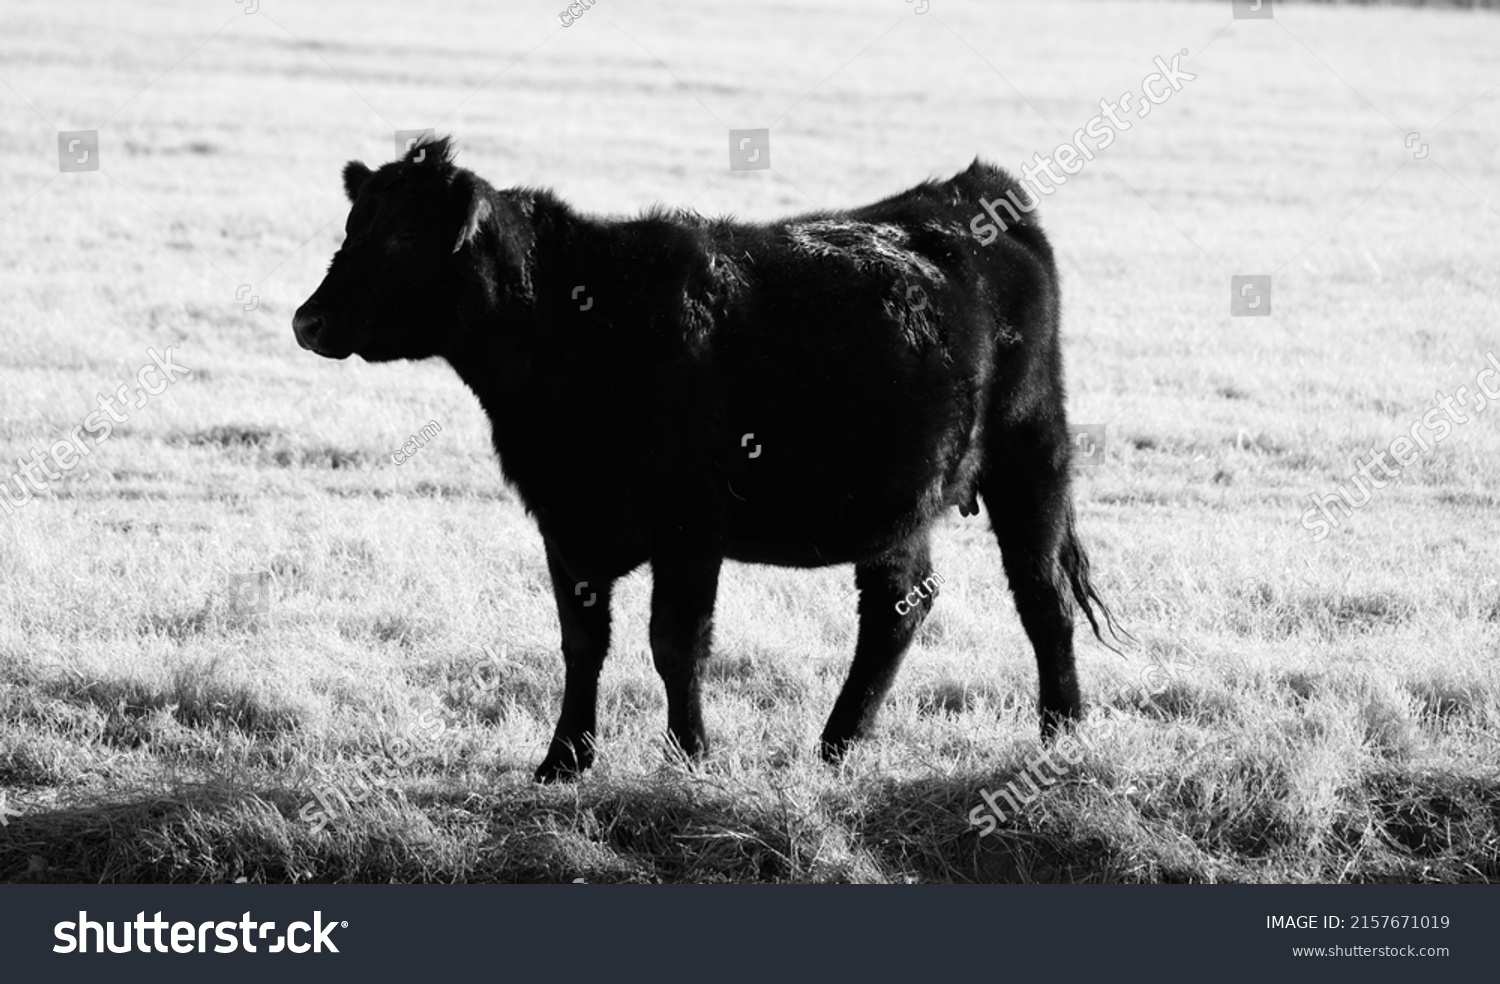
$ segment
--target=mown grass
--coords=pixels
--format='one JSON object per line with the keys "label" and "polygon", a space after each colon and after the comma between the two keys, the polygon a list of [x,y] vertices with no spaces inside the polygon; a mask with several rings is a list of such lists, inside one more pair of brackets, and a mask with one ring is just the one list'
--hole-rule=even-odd
{"label": "mown grass", "polygon": [[[600,5],[565,33],[540,2],[471,11],[464,33],[395,5],[294,5],[235,20],[193,53],[233,13],[196,5],[7,10],[18,31],[0,40],[0,263],[15,274],[0,314],[0,461],[58,439],[165,344],[191,369],[36,501],[0,520],[0,788],[15,815],[0,832],[0,879],[15,881],[1492,881],[1500,876],[1500,568],[1495,557],[1500,439],[1487,415],[1463,425],[1321,544],[1297,523],[1309,495],[1344,481],[1351,452],[1386,444],[1479,370],[1494,348],[1500,98],[1488,94],[1500,19],[1464,12],[1277,7],[1278,27],[1234,22],[1218,4],[1093,4],[935,5],[932,15],[834,2],[790,8]],[[1035,672],[984,517],[946,520],[934,543],[942,594],[905,665],[877,737],[832,771],[813,752],[854,645],[851,572],[726,568],[706,704],[715,750],[693,771],[663,753],[664,699],[647,650],[648,571],[617,587],[614,648],[603,679],[599,765],[576,786],[532,785],[562,693],[556,620],[538,536],[487,453],[487,422],[445,366],[330,364],[297,350],[287,324],[340,239],[339,167],[346,158],[387,159],[392,128],[438,124],[461,138],[465,162],[498,183],[549,184],[582,207],[626,212],[660,201],[756,218],[871,200],[984,155],[1011,167],[1078,126],[1182,46],[1199,75],[1043,205],[1063,273],[1071,417],[1109,425],[1106,465],[1079,471],[1079,514],[1103,591],[1138,641],[1121,657],[1081,641],[1080,666],[1100,741],[1065,776],[988,838],[967,823],[981,793],[1018,779],[1036,755]],[[319,833],[298,816],[320,787],[353,787],[357,770],[434,706],[446,728],[382,789]],[[773,172],[725,173],[722,126],[764,125],[795,104],[773,128]],[[57,176],[54,129],[101,124],[104,173]],[[1227,319],[1228,275],[1275,270],[1275,319]],[[1152,660],[1185,668],[1146,705],[1127,696]],[[272,595],[267,615],[236,607],[235,580],[263,571]],[[402,466],[388,454],[429,419],[444,429]],[[493,687],[469,674],[487,647],[504,658]],[[1423,133],[1432,159],[1415,162],[1392,119]],[[251,313],[233,295],[246,281],[261,300]],[[79,73],[79,48],[109,52]]]}

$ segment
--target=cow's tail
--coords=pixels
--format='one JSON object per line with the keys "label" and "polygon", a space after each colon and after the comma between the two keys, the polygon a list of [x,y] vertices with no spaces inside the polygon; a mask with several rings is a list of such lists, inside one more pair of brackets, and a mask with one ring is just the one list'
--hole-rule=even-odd
{"label": "cow's tail", "polygon": [[[1068,511],[1059,561],[1075,600],[1086,616],[1095,636],[1105,647],[1119,655],[1125,655],[1114,643],[1135,642],[1134,637],[1120,627],[1092,582],[1089,558],[1077,535],[1074,514],[1071,506]],[[1110,639],[1104,638],[1107,629]]]}

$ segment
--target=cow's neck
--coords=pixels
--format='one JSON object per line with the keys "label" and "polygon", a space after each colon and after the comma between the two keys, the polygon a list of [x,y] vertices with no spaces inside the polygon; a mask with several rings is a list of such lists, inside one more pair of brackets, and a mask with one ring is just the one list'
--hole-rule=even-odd
{"label": "cow's neck", "polygon": [[558,324],[560,304],[548,292],[556,293],[563,280],[571,283],[575,264],[598,271],[601,257],[607,255],[608,225],[580,218],[547,193],[513,189],[494,194],[499,219],[490,239],[497,248],[487,271],[481,271],[464,315],[471,320],[458,335],[462,340],[445,356],[479,401],[492,424],[494,444],[504,470],[528,500],[528,477],[557,456],[559,449],[538,444],[538,435],[570,430],[562,421],[577,418],[581,443],[596,441],[597,418],[588,416],[585,405],[602,389],[591,377],[602,368],[567,345],[561,334],[568,330]]}

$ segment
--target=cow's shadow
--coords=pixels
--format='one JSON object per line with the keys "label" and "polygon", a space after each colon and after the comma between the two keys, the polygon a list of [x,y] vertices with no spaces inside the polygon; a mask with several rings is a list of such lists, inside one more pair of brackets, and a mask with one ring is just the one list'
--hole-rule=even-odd
{"label": "cow's shadow", "polygon": [[[873,854],[883,870],[901,871],[921,882],[954,883],[1082,883],[1197,880],[1190,865],[1182,859],[1156,857],[1143,864],[1138,824],[1128,803],[1109,803],[1110,796],[1085,777],[1064,777],[1048,785],[1029,780],[1024,767],[933,778],[890,780],[866,799],[859,831],[863,848]],[[988,790],[1007,814],[997,819],[982,794]],[[998,793],[1009,789],[1020,810],[1013,809]]]}
{"label": "cow's shadow", "polygon": [[[26,811],[0,830],[0,882],[256,883],[525,882],[851,882],[899,880],[929,882],[1088,882],[1141,880],[1140,860],[1127,833],[1116,836],[1079,806],[1079,796],[1102,796],[1095,786],[1057,784],[984,837],[970,819],[983,789],[996,790],[1020,779],[1020,770],[935,778],[862,780],[858,796],[829,791],[814,805],[798,790],[779,795],[667,764],[657,775],[587,780],[576,785],[536,786],[524,769],[506,770],[486,792],[416,784],[373,795],[320,832],[298,816],[309,798],[306,789],[265,790],[209,785],[81,807]],[[1157,858],[1155,880],[1178,880]]]}

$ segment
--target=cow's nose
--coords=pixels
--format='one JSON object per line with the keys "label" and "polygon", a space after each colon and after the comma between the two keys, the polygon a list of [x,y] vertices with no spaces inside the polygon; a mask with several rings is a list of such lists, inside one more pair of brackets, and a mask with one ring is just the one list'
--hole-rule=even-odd
{"label": "cow's nose", "polygon": [[325,329],[326,323],[322,315],[312,303],[306,303],[295,313],[293,323],[294,333],[301,346],[306,349],[312,349]]}

